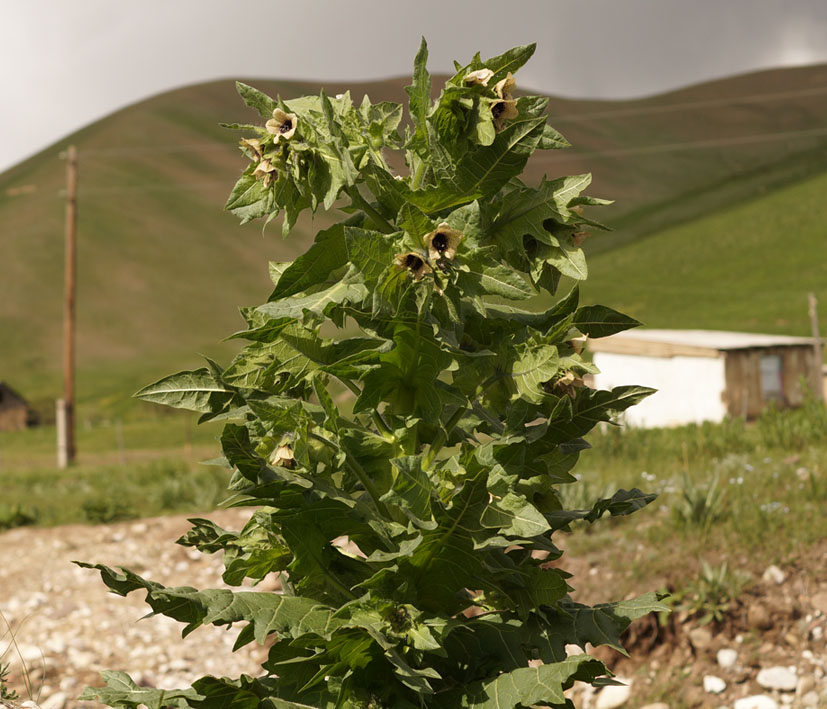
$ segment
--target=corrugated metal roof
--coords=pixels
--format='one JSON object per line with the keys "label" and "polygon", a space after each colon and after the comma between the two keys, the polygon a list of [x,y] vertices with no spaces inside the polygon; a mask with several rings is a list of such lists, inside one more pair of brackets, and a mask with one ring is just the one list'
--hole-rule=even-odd
{"label": "corrugated metal roof", "polygon": [[589,348],[593,351],[635,353],[639,348],[641,353],[665,356],[680,354],[700,356],[714,356],[723,351],[754,348],[793,346],[813,346],[813,338],[712,330],[646,329],[632,329],[604,338],[589,340]]}

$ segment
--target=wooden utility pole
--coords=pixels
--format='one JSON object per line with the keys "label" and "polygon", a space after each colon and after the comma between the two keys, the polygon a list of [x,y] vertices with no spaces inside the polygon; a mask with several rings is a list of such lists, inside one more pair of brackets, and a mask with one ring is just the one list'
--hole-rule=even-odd
{"label": "wooden utility pole", "polygon": [[75,312],[76,277],[77,168],[78,163],[76,146],[70,145],[65,155],[67,164],[66,175],[65,248],[65,287],[64,310],[64,402],[62,407],[64,417],[63,426],[58,425],[58,431],[62,433],[64,439],[58,441],[58,461],[60,468],[73,464],[76,456],[75,433]]}
{"label": "wooden utility pole", "polygon": [[817,310],[817,300],[814,293],[810,292],[808,297],[809,303],[809,313],[811,324],[811,330],[814,343],[814,349],[816,364],[816,378],[814,390],[815,396],[819,399],[823,399],[825,394],[824,390],[822,368],[823,370],[823,358]]}

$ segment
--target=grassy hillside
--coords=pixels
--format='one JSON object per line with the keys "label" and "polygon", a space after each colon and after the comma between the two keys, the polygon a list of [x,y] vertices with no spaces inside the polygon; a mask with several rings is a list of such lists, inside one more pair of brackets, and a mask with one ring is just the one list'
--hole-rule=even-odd
{"label": "grassy hillside", "polygon": [[809,335],[807,292],[814,291],[821,305],[822,316],[827,315],[827,280],[825,274],[827,207],[827,171],[807,180],[668,229],[592,258],[586,299],[609,303],[653,327],[671,327],[727,329]]}
{"label": "grassy hillside", "polygon": [[[251,120],[228,80],[172,91],[116,112],[0,176],[0,333],[0,376],[29,397],[46,402],[59,393],[63,237],[63,165],[57,155],[70,141],[80,148],[78,339],[78,391],[82,410],[121,408],[128,392],[170,371],[199,364],[195,352],[226,357],[234,346],[216,342],[241,324],[235,306],[260,302],[269,291],[266,261],[291,259],[326,220],[303,221],[288,241],[281,240],[277,226],[262,234],[252,224],[242,229],[220,208],[243,163],[235,148],[235,136],[218,127],[220,121]],[[587,242],[595,256],[589,295],[626,308],[651,324],[766,329],[805,333],[797,313],[798,291],[818,266],[816,216],[823,213],[823,168],[827,154],[827,135],[822,118],[827,110],[827,66],[756,73],[698,86],[643,100],[623,102],[551,100],[552,121],[577,147],[569,152],[542,155],[531,166],[528,177],[592,171],[595,175],[593,194],[615,198],[619,204],[599,215],[620,229]],[[404,101],[402,80],[350,86],[355,97]],[[318,90],[317,86],[249,79],[263,90],[288,97]],[[676,266],[705,307],[696,311],[673,273]],[[747,300],[754,295],[767,303],[756,308]],[[327,85],[334,94],[346,87]],[[687,224],[661,232],[665,225]]]}

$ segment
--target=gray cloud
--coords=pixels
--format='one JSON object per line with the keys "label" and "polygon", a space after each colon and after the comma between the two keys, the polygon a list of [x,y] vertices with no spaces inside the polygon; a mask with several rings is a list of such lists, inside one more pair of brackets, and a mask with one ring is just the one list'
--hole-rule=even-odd
{"label": "gray cloud", "polygon": [[498,53],[514,45],[537,41],[537,55],[521,74],[521,83],[546,92],[578,97],[619,98],[645,95],[712,78],[761,68],[827,61],[827,4],[820,0],[726,0],[519,0],[496,4],[487,0],[420,0],[416,3],[365,1],[306,0],[289,5],[265,0],[224,3],[195,0],[143,0],[139,3],[114,3],[109,0],[82,0],[71,3],[29,0],[25,3],[6,3],[0,35],[0,81],[3,87],[4,110],[0,112],[0,169],[112,110],[168,88],[213,78],[243,76],[330,80],[366,79],[408,74],[421,34],[429,38],[432,71],[449,71],[453,58],[464,60],[479,48],[485,56]]}

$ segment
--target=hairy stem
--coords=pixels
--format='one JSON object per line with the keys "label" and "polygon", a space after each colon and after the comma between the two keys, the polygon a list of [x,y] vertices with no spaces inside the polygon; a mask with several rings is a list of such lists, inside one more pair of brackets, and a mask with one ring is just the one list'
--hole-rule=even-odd
{"label": "hairy stem", "polygon": [[433,442],[432,442],[426,455],[423,461],[423,467],[427,469],[431,466],[435,457],[447,441],[448,436],[468,409],[465,407],[459,407],[440,430]]}
{"label": "hairy stem", "polygon": [[354,187],[350,187],[345,190],[351,200],[353,206],[363,211],[375,224],[383,233],[392,233],[398,230],[384,217],[359,193],[358,188]]}

